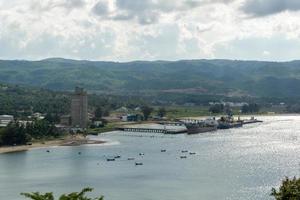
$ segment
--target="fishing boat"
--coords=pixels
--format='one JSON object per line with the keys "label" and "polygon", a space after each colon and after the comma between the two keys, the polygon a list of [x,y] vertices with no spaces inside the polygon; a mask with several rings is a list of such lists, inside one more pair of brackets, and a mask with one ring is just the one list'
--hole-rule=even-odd
{"label": "fishing boat", "polygon": [[180,159],[186,159],[188,157],[186,156],[180,156]]}
{"label": "fishing boat", "polygon": [[136,166],[138,165],[142,165],[144,164],[140,162],[136,162],[135,164]]}

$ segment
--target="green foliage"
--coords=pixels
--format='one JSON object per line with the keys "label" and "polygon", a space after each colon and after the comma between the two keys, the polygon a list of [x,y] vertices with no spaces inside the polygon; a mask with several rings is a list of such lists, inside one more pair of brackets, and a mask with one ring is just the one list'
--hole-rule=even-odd
{"label": "green foliage", "polygon": [[155,95],[161,92],[165,95],[174,94],[179,94],[183,99],[186,95],[193,94],[211,94],[229,96],[235,95],[238,97],[242,96],[269,97],[300,97],[300,76],[299,61],[287,62],[268,62],[246,61],[216,60],[188,60],[173,62],[164,61],[144,62],[115,63],[111,62],[99,62],[79,61],[63,59],[48,59],[40,61],[0,61],[0,80],[5,83],[21,84],[34,86],[57,90],[72,90],[77,85],[81,86],[91,91],[105,92],[110,94],[133,95],[143,96]]}
{"label": "green foliage", "polygon": [[[80,192],[75,192],[68,194],[64,194],[59,197],[58,200],[104,200],[103,196],[92,198],[86,196],[86,193],[90,192],[94,189],[90,188],[85,188]],[[53,193],[49,193],[41,194],[39,192],[35,192],[33,193],[20,193],[27,198],[34,200],[55,200]]]}
{"label": "green foliage", "polygon": [[[43,113],[47,113],[45,119],[51,123],[59,123],[59,116],[64,114],[68,114],[70,111],[71,93],[67,92],[60,92],[21,86],[8,85],[0,84],[0,115],[4,114],[8,114],[13,115],[17,118],[25,118],[35,112]],[[138,105],[143,102],[140,98],[137,98],[125,96],[99,95],[92,94],[88,96],[89,104],[89,109],[101,108],[101,113],[99,109],[98,111],[97,116],[108,116],[111,110],[121,107],[125,105]]]}
{"label": "green foliage", "polygon": [[153,110],[153,108],[149,106],[145,105],[141,107],[141,110],[143,114],[145,120],[149,120],[148,119]]}
{"label": "green foliage", "polygon": [[289,179],[287,176],[282,182],[282,183],[278,191],[274,188],[272,188],[271,196],[272,196],[277,200],[299,200],[300,198],[300,179],[299,179],[295,177],[293,179]]}
{"label": "green foliage", "polygon": [[103,115],[103,111],[101,107],[97,107],[95,111],[95,118],[97,119],[101,119]]}
{"label": "green foliage", "polygon": [[61,122],[60,121],[60,118],[58,114],[55,114],[47,113],[45,117],[45,120],[52,124],[57,123]]}
{"label": "green foliage", "polygon": [[292,113],[300,113],[300,104],[292,104],[294,105],[290,105],[286,108],[287,110],[287,112]]}
{"label": "green foliage", "polygon": [[35,192],[33,193],[21,193],[21,195],[26,196],[24,197],[29,198],[33,200],[54,200],[54,198],[53,193],[49,193],[41,194],[39,192]]}
{"label": "green foliage", "polygon": [[209,108],[209,112],[216,114],[216,113],[220,113],[224,112],[224,105],[222,104],[215,104],[213,105]]}
{"label": "green foliage", "polygon": [[31,136],[27,133],[26,128],[24,125],[17,122],[12,122],[6,127],[0,130],[0,146],[3,145],[21,145],[25,144],[29,141],[31,140]]}
{"label": "green foliage", "polygon": [[24,87],[8,85],[0,85],[0,114],[10,114],[16,117],[21,117],[30,115],[35,112],[55,114],[64,114],[69,112],[70,106],[70,97],[64,93],[51,91],[42,89],[37,89],[28,87]]}
{"label": "green foliage", "polygon": [[38,138],[51,137],[55,137],[59,136],[59,132],[54,125],[54,124],[49,123],[47,120],[37,120],[32,123],[28,123],[26,126],[26,130],[28,134],[34,138]]}
{"label": "green foliage", "polygon": [[259,112],[260,108],[260,106],[258,104],[254,103],[255,104],[243,105],[241,111],[242,109],[242,113],[255,113]]}
{"label": "green foliage", "polygon": [[30,141],[32,138],[37,139],[39,139],[49,137],[58,137],[60,134],[56,127],[52,124],[45,120],[37,120],[32,123],[27,123],[25,127],[25,125],[18,122],[14,122],[10,123],[7,127],[0,129],[0,146],[3,145],[23,145]]}
{"label": "green foliage", "polygon": [[163,107],[161,107],[159,108],[157,113],[159,117],[164,117],[166,114],[166,109]]}

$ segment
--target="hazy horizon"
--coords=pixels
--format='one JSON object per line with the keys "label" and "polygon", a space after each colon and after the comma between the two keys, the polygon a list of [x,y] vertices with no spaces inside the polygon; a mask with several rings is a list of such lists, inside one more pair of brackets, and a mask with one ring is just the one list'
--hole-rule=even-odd
{"label": "hazy horizon", "polygon": [[130,60],[126,61],[108,60],[101,60],[85,59],[62,57],[45,57],[47,58],[33,59],[20,59],[16,58],[8,59],[0,59],[0,61],[23,61],[34,62],[52,60],[58,59],[65,60],[78,61],[97,62],[103,62],[122,63],[141,62],[171,62],[190,61],[202,61],[209,60],[207,61],[221,60],[230,61],[249,62],[258,62],[283,63],[296,62],[300,61],[300,56],[299,59],[287,60],[278,61],[274,60],[268,60],[244,59],[236,59],[216,58],[201,58],[181,59],[179,58],[175,60],[160,59],[156,60],[157,59],[152,60],[148,59],[150,60],[144,59],[146,60]]}

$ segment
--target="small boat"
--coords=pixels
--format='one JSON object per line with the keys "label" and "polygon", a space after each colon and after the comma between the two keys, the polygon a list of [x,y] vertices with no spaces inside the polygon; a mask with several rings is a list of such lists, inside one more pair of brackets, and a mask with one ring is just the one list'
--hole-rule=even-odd
{"label": "small boat", "polygon": [[143,153],[139,153],[140,156],[143,156],[145,154]]}
{"label": "small boat", "polygon": [[186,156],[180,156],[181,159],[186,159],[188,157]]}
{"label": "small boat", "polygon": [[122,156],[118,155],[113,158],[117,159],[122,158],[120,157]]}
{"label": "small boat", "polygon": [[126,160],[135,160],[135,158],[129,158]]}
{"label": "small boat", "polygon": [[187,151],[189,150],[183,150],[180,152],[185,153],[189,152]]}
{"label": "small boat", "polygon": [[188,153],[191,155],[195,155],[197,153],[193,152]]}
{"label": "small boat", "polygon": [[161,152],[166,152],[166,150],[164,149],[162,149]]}
{"label": "small boat", "polygon": [[51,151],[49,150],[45,151],[49,153]]}
{"label": "small boat", "polygon": [[135,164],[136,166],[138,165],[142,165],[144,164],[140,162],[136,162]]}
{"label": "small boat", "polygon": [[113,158],[108,158],[105,160],[110,161],[115,161],[115,159]]}

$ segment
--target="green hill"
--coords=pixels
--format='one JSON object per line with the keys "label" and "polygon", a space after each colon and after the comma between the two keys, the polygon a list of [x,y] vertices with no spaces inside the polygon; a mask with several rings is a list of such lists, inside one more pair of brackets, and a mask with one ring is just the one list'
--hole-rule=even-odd
{"label": "green hill", "polygon": [[72,90],[76,86],[82,86],[93,92],[111,94],[137,95],[148,96],[168,94],[169,95],[218,95],[230,97],[300,97],[300,61],[284,62],[235,61],[231,60],[185,60],[172,62],[166,61],[155,61],[151,62],[143,61],[138,61],[125,63],[111,62],[81,61],[72,60],[57,58],[52,58],[39,61],[12,61],[4,60],[0,61],[0,82],[5,83],[27,85],[55,90]]}

